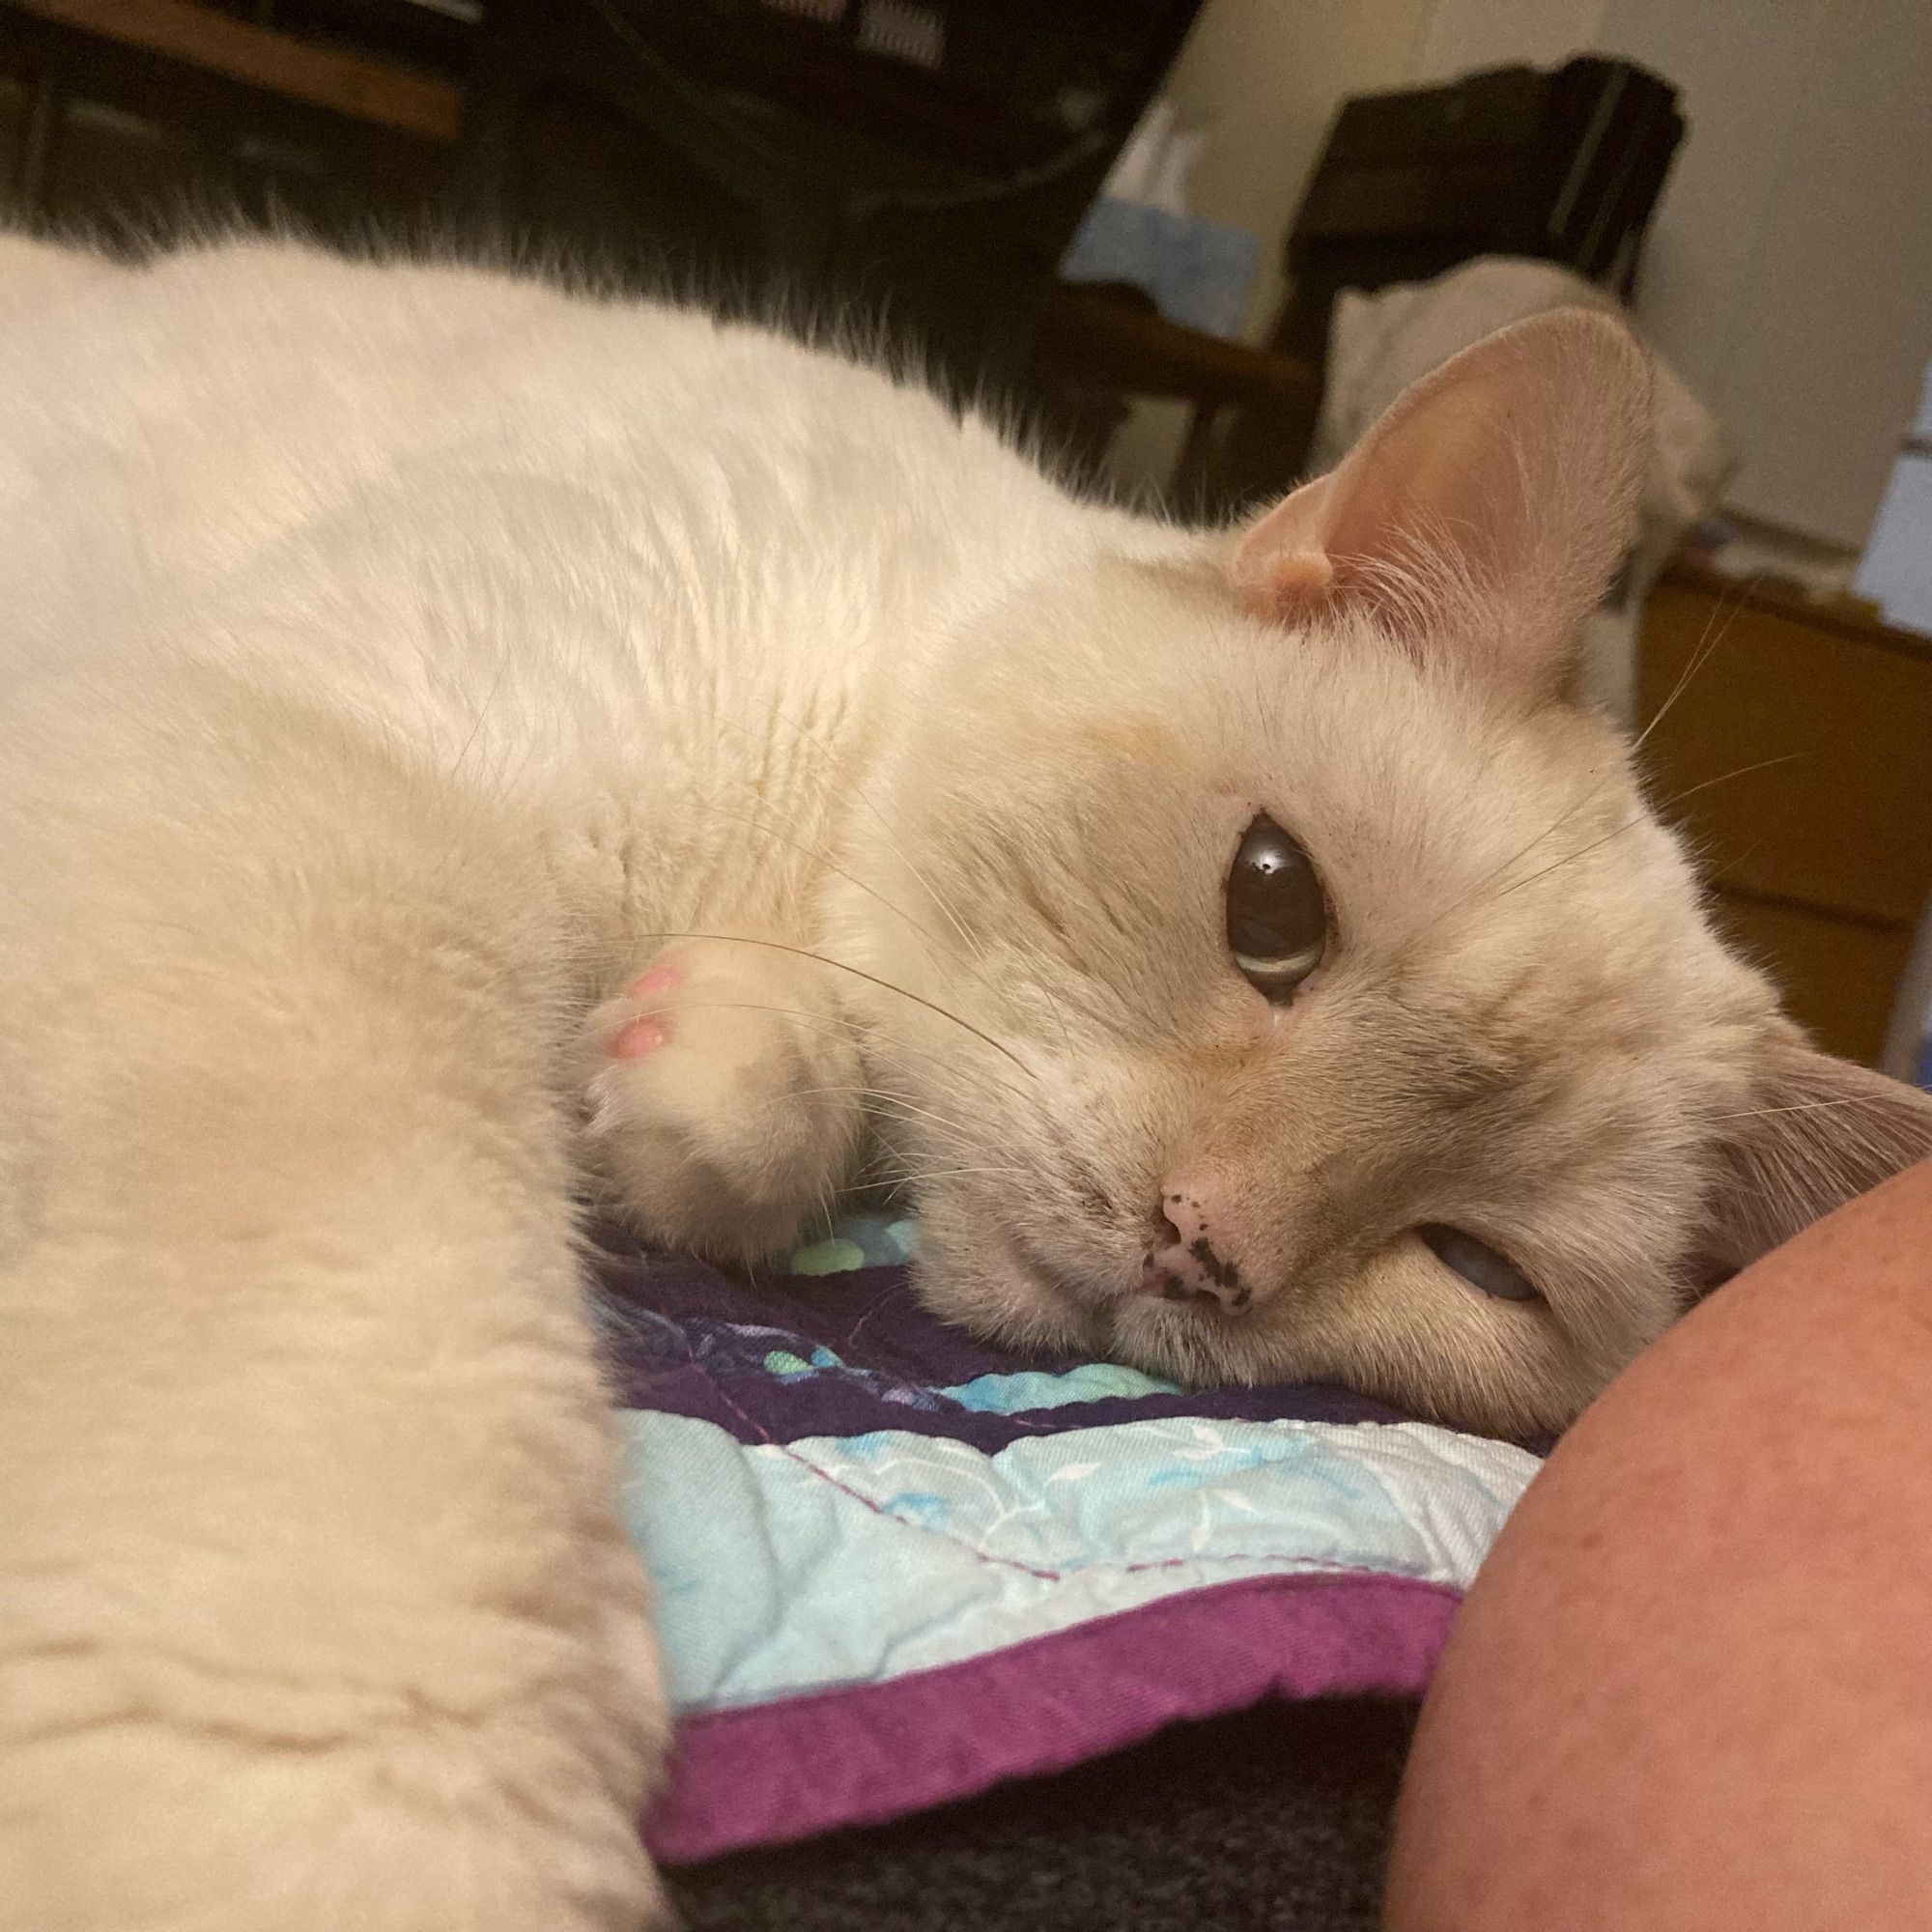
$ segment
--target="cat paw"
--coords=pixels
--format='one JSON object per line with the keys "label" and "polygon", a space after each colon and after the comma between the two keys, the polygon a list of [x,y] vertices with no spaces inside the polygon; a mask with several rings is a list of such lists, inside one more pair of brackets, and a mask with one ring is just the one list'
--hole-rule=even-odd
{"label": "cat paw", "polygon": [[863,1115],[861,1061],[850,1031],[826,984],[832,970],[777,949],[735,940],[682,941],[662,952],[621,993],[593,1011],[587,1029],[586,1153],[617,1214],[648,1236],[726,1262],[747,1263],[783,1253],[827,1207],[854,1165]]}

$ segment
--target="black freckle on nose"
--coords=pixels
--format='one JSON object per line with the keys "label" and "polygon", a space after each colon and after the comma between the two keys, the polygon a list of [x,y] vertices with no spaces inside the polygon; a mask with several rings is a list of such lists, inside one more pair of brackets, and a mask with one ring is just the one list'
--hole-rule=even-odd
{"label": "black freckle on nose", "polygon": [[1248,1293],[1241,1283],[1238,1265],[1218,1256],[1208,1239],[1205,1236],[1190,1244],[1188,1252],[1214,1285],[1219,1288],[1236,1291],[1238,1295],[1235,1306],[1244,1305]]}

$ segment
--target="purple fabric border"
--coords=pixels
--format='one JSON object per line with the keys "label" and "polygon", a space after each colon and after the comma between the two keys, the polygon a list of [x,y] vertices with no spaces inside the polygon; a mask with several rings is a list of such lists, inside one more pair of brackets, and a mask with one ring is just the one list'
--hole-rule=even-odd
{"label": "purple fabric border", "polygon": [[958,1662],[888,1680],[689,1719],[679,1725],[668,1787],[644,1823],[647,1844],[667,1863],[694,1862],[750,1847],[793,1841],[840,1827],[877,1823],[970,1795],[1003,1780],[1053,1771],[1136,1742],[1171,1722],[1239,1709],[1273,1694],[1293,1699],[1350,1694],[1418,1694],[1428,1682],[1461,1599],[1452,1588],[1417,1579],[1356,1573],[1285,1575],[1245,1579],[1175,1595]]}
{"label": "purple fabric border", "polygon": [[[997,1349],[950,1328],[919,1304],[905,1268],[871,1268],[834,1276],[779,1280],[754,1289],[690,1258],[613,1251],[608,1240],[600,1252],[600,1317],[612,1399],[621,1406],[685,1415],[712,1423],[747,1444],[893,1430],[956,1439],[990,1454],[1018,1439],[1120,1422],[1195,1416],[1230,1420],[1397,1421],[1400,1411],[1343,1389],[1313,1386],[1216,1387],[1176,1394],[1117,1397],[1012,1414],[969,1409],[938,1391],[990,1374],[1066,1371],[1086,1358],[1066,1355],[1028,1356]],[[834,1350],[844,1366],[779,1377],[764,1365],[778,1348],[809,1359],[815,1345]]]}
{"label": "purple fabric border", "polygon": [[1293,1420],[1342,1424],[1404,1421],[1401,1412],[1345,1391],[1318,1386],[1224,1387],[1179,1393],[1109,1398],[1009,1413],[968,1409],[955,1401],[920,1391],[926,1407],[884,1398],[834,1370],[786,1383],[767,1374],[708,1373],[698,1368],[679,1368],[617,1384],[619,1406],[706,1420],[746,1444],[796,1441],[810,1436],[850,1436],[886,1430],[955,1440],[990,1455],[1019,1440],[1111,1425],[1170,1418],[1260,1421]]}

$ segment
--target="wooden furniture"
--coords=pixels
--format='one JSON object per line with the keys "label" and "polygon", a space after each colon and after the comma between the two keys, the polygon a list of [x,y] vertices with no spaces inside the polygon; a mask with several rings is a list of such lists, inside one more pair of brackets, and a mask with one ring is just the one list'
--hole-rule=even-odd
{"label": "wooden furniture", "polygon": [[1172,397],[1194,405],[1188,435],[1166,494],[1171,504],[1188,514],[1223,515],[1284,491],[1298,479],[1319,416],[1333,309],[1340,292],[1429,278],[1483,253],[1509,253],[1557,262],[1628,297],[1633,286],[1645,231],[1684,128],[1672,87],[1631,64],[1582,56],[1548,73],[1519,66],[1474,73],[1444,87],[1359,98],[1343,103],[1286,244],[1291,294],[1265,347],[1230,343],[1168,322],[1114,290],[1055,290],[1039,319],[1035,362],[1048,388],[1089,397],[1093,441],[1103,441],[1125,412],[1122,397]]}
{"label": "wooden furniture", "polygon": [[1661,579],[1645,612],[1638,712],[1654,800],[1690,838],[1725,930],[1781,984],[1794,1014],[1830,1049],[1869,1064],[1879,1059],[1918,923],[1932,894],[1932,639],[1885,627],[1850,608],[1820,607],[1777,588],[1745,588],[1681,564]]}
{"label": "wooden furniture", "polygon": [[173,58],[248,85],[431,140],[453,140],[461,118],[462,91],[434,75],[283,33],[234,16],[197,0],[11,0],[20,13],[56,25],[73,28],[129,47]]}
{"label": "wooden furniture", "polygon": [[[874,318],[960,387],[1072,416],[1065,395],[1115,353],[1148,368],[1139,341],[1159,319],[1108,310],[1073,358],[1033,353],[1041,304],[1055,302],[1053,344],[1081,329],[1092,299],[1056,284],[1054,267],[1194,17],[1201,0],[488,0],[423,6],[401,0],[0,0],[0,215],[137,245],[189,209],[285,222],[353,244],[372,234],[540,238],[547,254],[588,262],[612,279],[859,323]],[[1264,353],[1215,343],[1205,379],[1196,354],[1180,358],[1220,401],[1257,401],[1278,377]]]}
{"label": "wooden furniture", "polygon": [[[963,390],[1026,393],[1034,325],[1077,225],[1177,51],[1201,0],[874,0],[808,6],[778,0],[489,0],[478,39],[459,150],[473,202],[486,218],[529,225],[530,135],[546,103],[561,99],[615,116],[731,206],[736,234],[695,263],[702,287],[724,275],[753,290],[790,289],[816,314],[881,315]],[[534,224],[551,230],[554,199]]]}
{"label": "wooden furniture", "polygon": [[[331,0],[257,0],[246,17],[204,0],[0,0],[0,218],[139,248],[187,216],[289,222],[353,242],[383,231],[411,234],[439,196],[461,118],[468,32],[462,18],[391,0],[359,0],[353,16],[367,31],[358,40],[306,14]],[[311,31],[294,32],[281,16],[298,14]]]}
{"label": "wooden furniture", "polygon": [[1274,420],[1295,421],[1311,412],[1321,391],[1321,371],[1302,359],[1192,329],[1162,317],[1146,292],[1128,285],[1056,283],[1049,289],[1037,318],[1031,358],[1038,394],[1062,402],[1061,417],[1075,440],[1075,452],[1097,473],[1105,468],[1105,448],[1127,412],[1124,398],[1172,399],[1193,405],[1191,427],[1164,493],[1168,504],[1184,514],[1211,515],[1221,506],[1213,492],[1214,424],[1222,412],[1238,408]]}
{"label": "wooden furniture", "polygon": [[1680,124],[1664,84],[1619,63],[1578,60],[1551,74],[1506,69],[1422,93],[1366,98],[1344,105],[1289,245],[1294,291],[1270,346],[1231,343],[1167,322],[1132,291],[1066,287],[1053,271],[1085,209],[1184,35],[1200,0],[502,0],[427,8],[393,0],[0,0],[0,213],[138,245],[187,209],[296,225],[353,245],[373,233],[541,237],[547,251],[643,287],[689,287],[766,312],[775,289],[809,314],[880,319],[962,392],[1015,402],[1062,455],[1094,469],[1131,397],[1171,397],[1193,404],[1193,427],[1168,493],[1177,506],[1211,515],[1293,482],[1319,408],[1327,314],[1338,289],[1433,273],[1488,247],[1544,254],[1623,285]]}

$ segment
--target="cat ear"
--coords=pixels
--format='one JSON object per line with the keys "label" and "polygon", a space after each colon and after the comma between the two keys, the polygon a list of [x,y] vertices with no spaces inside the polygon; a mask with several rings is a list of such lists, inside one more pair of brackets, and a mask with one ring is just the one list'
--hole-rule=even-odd
{"label": "cat ear", "polygon": [[1591,310],[1563,308],[1514,325],[1470,347],[1405,392],[1334,470],[1295,491],[1244,530],[1233,551],[1232,573],[1242,602],[1264,616],[1306,624],[1329,611],[1360,610],[1374,616],[1423,659],[1447,661],[1538,697],[1560,688],[1578,625],[1601,597],[1633,537],[1650,440],[1650,372],[1646,355],[1619,320]]}
{"label": "cat ear", "polygon": [[1804,1044],[1794,1032],[1774,1041],[1753,1094],[1751,1110],[1739,1119],[1723,1147],[1709,1207],[1708,1254],[1720,1268],[1739,1268],[1858,1195],[1932,1153],[1932,1095]]}

